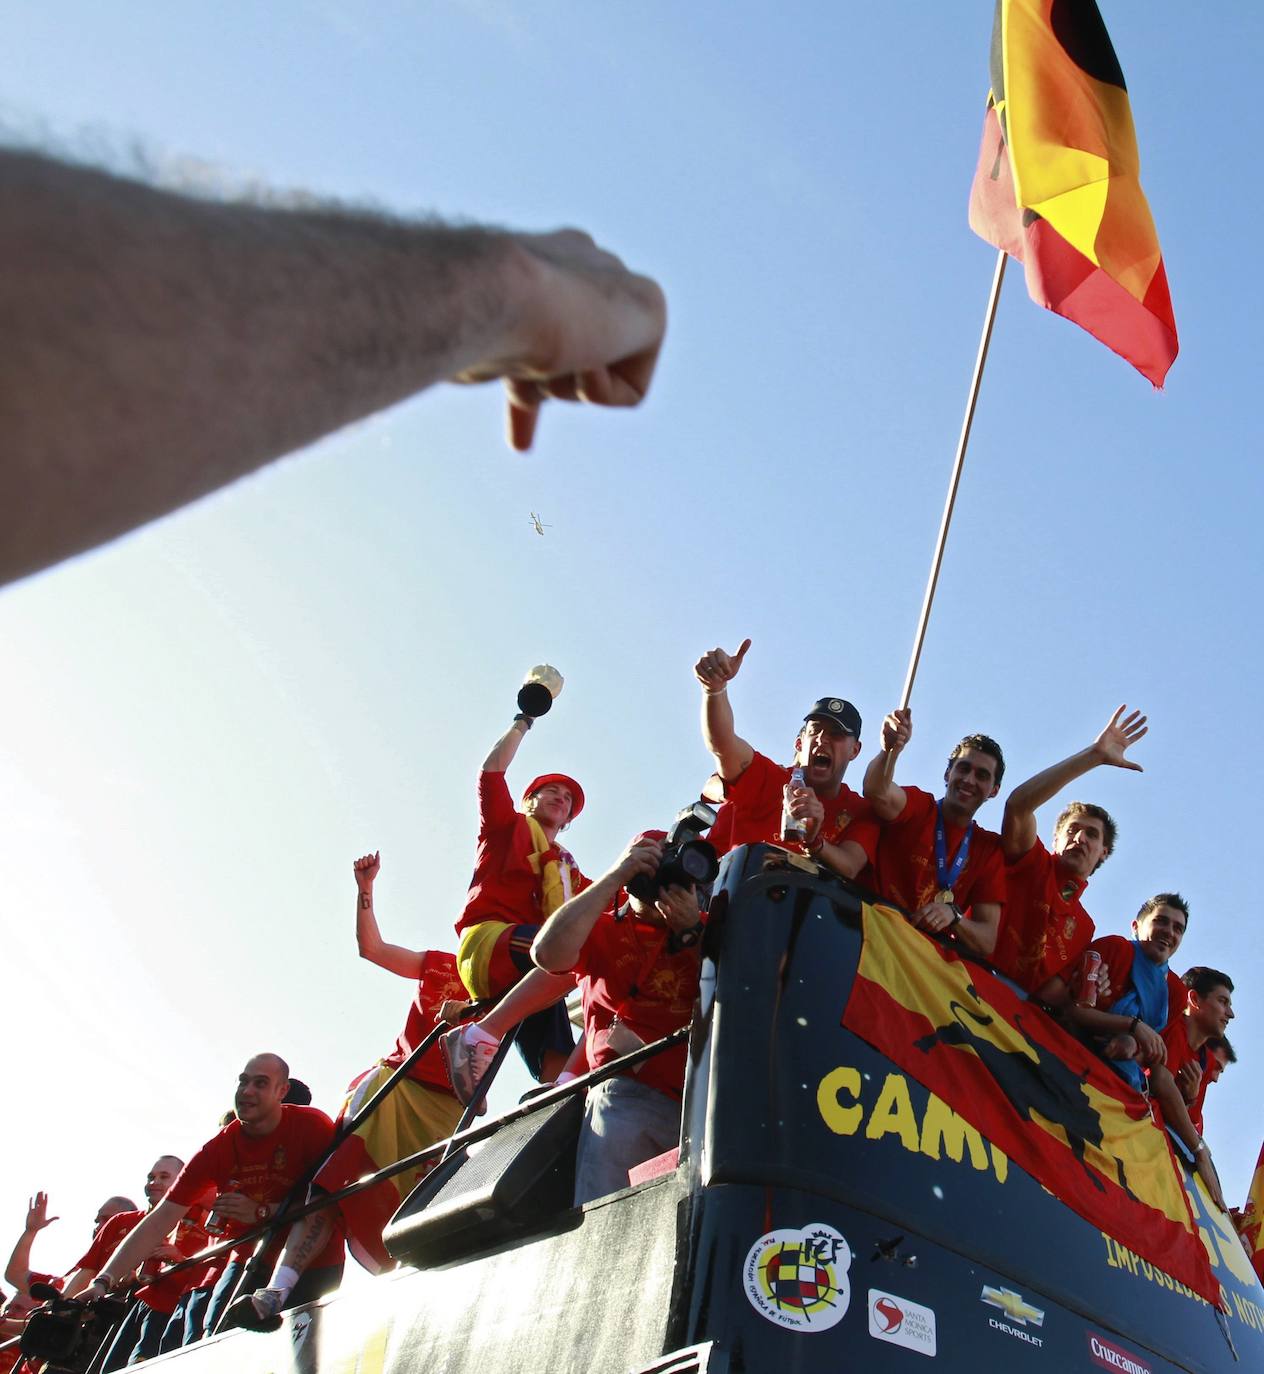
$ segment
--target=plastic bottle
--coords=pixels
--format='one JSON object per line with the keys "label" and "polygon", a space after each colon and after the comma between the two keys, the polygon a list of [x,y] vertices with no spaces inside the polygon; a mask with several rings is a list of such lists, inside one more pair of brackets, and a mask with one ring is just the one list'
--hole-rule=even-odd
{"label": "plastic bottle", "polygon": [[[791,815],[787,804],[783,801],[783,812],[781,826],[781,837],[783,841],[803,843],[806,839],[806,829],[803,821]],[[797,766],[792,769],[788,785],[792,788],[803,788],[805,784],[805,776],[803,768]]]}

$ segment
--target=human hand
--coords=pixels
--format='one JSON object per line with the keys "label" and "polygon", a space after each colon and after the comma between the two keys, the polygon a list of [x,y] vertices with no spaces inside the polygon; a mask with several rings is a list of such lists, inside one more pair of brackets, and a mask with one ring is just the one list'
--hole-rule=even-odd
{"label": "human hand", "polygon": [[623,407],[637,405],[648,391],[666,327],[666,299],[656,281],[630,271],[618,257],[598,247],[589,235],[571,228],[547,234],[504,234],[507,336],[495,342],[494,355],[460,371],[453,380],[475,383],[503,377],[508,399],[508,441],[515,450],[527,451],[533,441],[541,404],[547,398]]}
{"label": "human hand", "polygon": [[1219,1178],[1209,1151],[1205,1145],[1195,1155],[1195,1168],[1216,1206],[1227,1212],[1228,1208],[1224,1198]]}
{"label": "human hand", "polygon": [[630,842],[612,870],[612,875],[617,877],[621,886],[626,886],[630,880],[641,874],[652,876],[657,872],[662,856],[662,843],[658,840],[639,835]]}
{"label": "human hand", "polygon": [[823,803],[818,795],[813,789],[806,787],[797,787],[788,782],[784,789],[784,797],[785,807],[793,818],[804,823],[806,840],[810,842],[814,840],[824,820],[825,812]]}
{"label": "human hand", "polygon": [[1188,1104],[1194,1102],[1202,1076],[1201,1066],[1195,1061],[1186,1061],[1177,1071],[1174,1076],[1175,1081],[1183,1099]]}
{"label": "human hand", "polygon": [[913,914],[912,922],[917,928],[933,932],[940,932],[950,929],[960,919],[956,910],[948,903],[936,901],[926,904]]}
{"label": "human hand", "polygon": [[1135,1037],[1138,1047],[1137,1060],[1148,1068],[1158,1064],[1166,1064],[1166,1047],[1161,1035],[1143,1021],[1138,1021],[1131,1033]]}
{"label": "human hand", "polygon": [[694,669],[695,675],[707,694],[718,693],[726,688],[728,682],[737,675],[745,655],[752,643],[748,637],[732,656],[718,647],[702,655]]}
{"label": "human hand", "polygon": [[255,1200],[242,1194],[233,1192],[218,1194],[212,1205],[212,1211],[220,1218],[240,1223],[250,1224],[255,1222],[258,1204]]}
{"label": "human hand", "polygon": [[371,891],[373,883],[380,870],[380,854],[376,852],[371,855],[366,855],[354,861],[353,868],[357,888],[363,892]]}
{"label": "human hand", "polygon": [[1098,967],[1097,990],[1097,1006],[1106,1007],[1110,1006],[1113,1000],[1112,994],[1113,990],[1107,965],[1103,961]]}
{"label": "human hand", "polygon": [[884,753],[898,754],[910,740],[912,728],[911,719],[911,709],[897,709],[887,715],[884,719],[881,732],[881,748]]}
{"label": "human hand", "polygon": [[38,1192],[29,1201],[25,1229],[29,1232],[38,1232],[60,1218],[47,1216],[48,1202],[47,1194],[43,1192]]}
{"label": "human hand", "polygon": [[673,885],[662,890],[655,902],[655,907],[673,933],[678,933],[692,929],[698,925],[700,920],[700,911],[696,891],[693,887],[685,887]]}
{"label": "human hand", "polygon": [[1148,732],[1147,717],[1135,710],[1121,720],[1127,705],[1121,705],[1094,742],[1092,749],[1099,763],[1118,767],[1132,771],[1143,771],[1141,765],[1125,758],[1125,751]]}

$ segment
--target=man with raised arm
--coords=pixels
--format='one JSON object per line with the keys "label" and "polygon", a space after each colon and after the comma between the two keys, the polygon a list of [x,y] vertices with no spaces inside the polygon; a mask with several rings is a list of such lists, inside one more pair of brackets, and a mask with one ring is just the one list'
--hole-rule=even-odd
{"label": "man with raised arm", "polygon": [[[1115,822],[1102,806],[1074,801],[1061,812],[1053,830],[1052,851],[1046,849],[1037,833],[1036,811],[1079,777],[1101,765],[1141,772],[1141,766],[1126,757],[1127,749],[1147,734],[1146,716],[1121,706],[1091,745],[1036,774],[1011,792],[1006,801],[1001,835],[1006,867],[1007,899],[992,960],[996,967],[1047,1003],[1071,982],[1070,970],[1094,938],[1094,923],[1080,902],[1090,877],[1113,852],[1117,831]],[[1051,982],[1057,974],[1065,977],[1061,983]]]}
{"label": "man with raised arm", "polygon": [[1091,1007],[1073,1003],[1066,1008],[1065,1017],[1071,1024],[1097,1040],[1100,1053],[1125,1082],[1157,1103],[1166,1123],[1188,1151],[1214,1202],[1224,1210],[1225,1204],[1210,1151],[1191,1120],[1181,1092],[1166,1062],[1168,1053],[1164,1035],[1170,1019],[1178,1017],[1187,1003],[1187,987],[1169,967],[1187,928],[1190,906],[1178,892],[1163,892],[1146,899],[1132,923],[1132,940],[1111,934],[1094,940],[1088,948],[1098,951],[1113,990],[1108,1005]]}
{"label": "man with raised arm", "polygon": [[[326,1154],[335,1134],[331,1119],[318,1109],[284,1104],[290,1071],[280,1056],[269,1053],[250,1058],[239,1077],[235,1094],[235,1119],[202,1147],[184,1167],[163,1200],[136,1225],[107,1260],[86,1295],[93,1298],[129,1273],[204,1195],[209,1184],[217,1189],[212,1213],[233,1237],[241,1235],[271,1218],[298,1180]],[[343,1268],[343,1241],[338,1211],[324,1208],[292,1224],[268,1286],[238,1298],[227,1312],[228,1323],[266,1331],[280,1325],[280,1311],[312,1301],[338,1286]],[[253,1240],[238,1247],[217,1286],[206,1315],[205,1329],[212,1332],[255,1248]]]}
{"label": "man with raised arm", "polygon": [[[659,868],[665,831],[647,831],[633,839],[613,867],[585,891],[559,908],[542,927],[531,949],[537,965],[553,974],[580,978],[583,994],[585,1071],[598,1068],[689,1023],[699,983],[702,918],[694,886],[659,886],[651,900],[626,892],[637,876],[653,879]],[[628,1170],[678,1144],[687,1047],[682,1043],[594,1086],[588,1091],[576,1162],[575,1206],[628,1186]]]}
{"label": "man with raised arm", "polygon": [[[518,1014],[532,1013],[522,1021],[515,1044],[536,1081],[553,1082],[575,1047],[563,1002],[575,984],[571,978],[550,978],[536,970],[530,958],[531,943],[546,918],[589,884],[568,851],[558,843],[558,835],[582,810],[585,798],[579,783],[562,773],[545,773],[532,780],[522,792],[522,811],[515,807],[505,775],[534,719],[521,711],[484,760],[478,779],[479,829],[475,868],[464,909],[455,927],[460,938],[456,959],[463,983],[474,999],[498,997],[529,976],[528,1000]],[[508,1026],[490,1030],[473,1023],[454,1030],[440,1041],[454,1092],[467,1104]]]}
{"label": "man with raised arm", "polygon": [[1227,974],[1206,966],[1193,966],[1180,977],[1185,990],[1184,1002],[1171,1009],[1168,1023],[1163,1032],[1166,1054],[1165,1064],[1175,1080],[1194,1128],[1202,1136],[1204,1129],[1204,1104],[1207,1087],[1217,1080],[1224,1066],[1216,1047],[1228,1063],[1225,1035],[1229,1021],[1235,1016],[1232,1006],[1233,983]]}
{"label": "man with raised arm", "polygon": [[[16,1241],[5,1269],[4,1278],[17,1292],[28,1297],[31,1283],[36,1282],[52,1284],[74,1283],[73,1296],[87,1286],[96,1272],[82,1273],[78,1264],[67,1275],[65,1280],[32,1268],[32,1252],[34,1241],[39,1232],[60,1219],[48,1216],[48,1195],[38,1191],[30,1200],[24,1230]],[[110,1219],[122,1213],[141,1215],[130,1198],[114,1195],[99,1206],[93,1222],[93,1238],[94,1242]]]}
{"label": "man with raised arm", "polygon": [[911,711],[899,708],[884,719],[880,751],[867,767],[863,792],[881,826],[875,870],[879,895],[903,908],[914,926],[932,932],[950,932],[970,950],[987,957],[992,954],[1006,894],[1001,836],[980,827],[973,818],[983,804],[997,795],[1004,772],[1004,757],[997,742],[984,734],[967,735],[952,750],[944,775],[945,791],[940,800],[917,788],[898,785],[892,777],[896,760],[912,736]]}
{"label": "man with raised arm", "polygon": [[[724,801],[707,838],[721,855],[741,845],[770,841],[807,852],[846,878],[855,878],[872,860],[876,837],[865,800],[843,782],[847,766],[860,752],[861,715],[851,703],[839,697],[820,698],[808,711],[794,741],[794,765],[803,771],[803,786],[793,782],[791,767],[776,764],[737,734],[727,687],[739,671],[751,642],[747,638],[733,655],[717,647],[703,654],[693,669],[702,689],[701,720],[704,745],[713,756]],[[783,810],[804,824],[805,840],[789,843],[782,839]]]}
{"label": "man with raised arm", "polygon": [[574,229],[545,234],[408,221],[333,204],[278,207],[181,195],[26,152],[0,150],[0,373],[6,381],[0,404],[0,510],[23,512],[0,542],[0,582],[19,577],[110,539],[261,467],[274,459],[441,381],[506,380],[512,447],[529,448],[546,397],[610,406],[635,406],[648,391],[665,329],[666,311],[662,290]]}

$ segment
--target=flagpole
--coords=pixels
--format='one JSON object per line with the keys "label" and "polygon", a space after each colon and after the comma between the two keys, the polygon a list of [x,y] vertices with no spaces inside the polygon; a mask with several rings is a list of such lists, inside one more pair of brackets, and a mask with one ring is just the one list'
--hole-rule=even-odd
{"label": "flagpole", "polygon": [[969,439],[1004,275],[1007,256],[1004,250],[999,250],[997,261],[973,375],[932,563],[900,703],[901,709],[908,708],[927,629]]}

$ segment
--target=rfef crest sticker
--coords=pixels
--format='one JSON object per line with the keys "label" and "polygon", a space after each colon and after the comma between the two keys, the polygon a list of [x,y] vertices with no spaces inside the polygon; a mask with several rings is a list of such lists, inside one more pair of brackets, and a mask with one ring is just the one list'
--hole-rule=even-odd
{"label": "rfef crest sticker", "polygon": [[782,1229],[765,1234],[749,1250],[743,1270],[743,1287],[752,1306],[766,1319],[785,1328],[806,1331],[823,1331],[835,1325],[848,1310],[851,1295],[848,1274],[852,1257],[850,1247],[842,1235],[826,1224],[811,1224],[800,1230]]}

